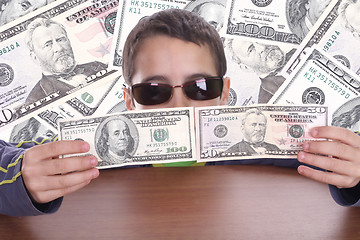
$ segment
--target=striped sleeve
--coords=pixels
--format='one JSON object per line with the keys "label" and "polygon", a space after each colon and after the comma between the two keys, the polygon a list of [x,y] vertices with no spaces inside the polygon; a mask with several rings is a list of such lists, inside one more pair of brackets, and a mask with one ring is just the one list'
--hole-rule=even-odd
{"label": "striped sleeve", "polygon": [[22,142],[17,144],[9,143],[0,140],[0,214],[15,216],[29,216],[55,212],[61,206],[62,198],[57,199],[51,202],[44,204],[37,204],[32,202],[26,189],[22,178],[21,167],[22,162],[25,150],[33,146],[46,143],[55,139],[50,140],[46,139],[38,139],[35,141],[30,141]]}

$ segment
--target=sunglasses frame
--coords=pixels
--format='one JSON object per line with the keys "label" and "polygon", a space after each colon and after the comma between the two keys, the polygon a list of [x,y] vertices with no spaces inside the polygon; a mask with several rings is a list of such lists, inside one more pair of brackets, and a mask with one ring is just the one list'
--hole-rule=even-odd
{"label": "sunglasses frame", "polygon": [[[189,98],[196,101],[209,100],[213,99],[220,96],[221,97],[222,92],[224,85],[223,81],[223,77],[213,76],[209,77],[203,77],[199,79],[189,81],[179,85],[171,85],[163,83],[151,83],[153,82],[145,83],[141,83],[135,84],[131,86],[126,86],[124,83],[124,88],[125,88],[129,89],[129,93],[131,94],[132,99],[143,105],[156,105],[164,103],[169,101],[171,98],[173,94],[173,89],[176,88],[182,88],[185,95]],[[161,86],[169,88],[171,88],[171,93],[168,99],[159,103],[153,104],[147,104],[141,103],[135,98],[134,89],[135,89],[142,86]],[[186,91],[185,89],[186,87],[200,82],[205,82],[210,80],[216,80],[220,81],[220,92],[218,96],[212,98],[206,99],[195,99],[189,96]]]}

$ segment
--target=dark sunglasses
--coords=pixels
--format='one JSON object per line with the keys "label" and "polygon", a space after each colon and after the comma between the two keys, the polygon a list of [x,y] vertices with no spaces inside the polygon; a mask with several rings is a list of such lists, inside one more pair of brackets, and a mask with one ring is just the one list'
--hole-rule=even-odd
{"label": "dark sunglasses", "polygon": [[220,96],[223,88],[223,77],[205,77],[200,79],[184,83],[184,84],[173,86],[167,84],[157,83],[143,83],[135,84],[130,87],[132,95],[139,104],[146,105],[155,105],[167,102],[172,96],[173,89],[178,87],[182,88],[187,97],[193,100],[208,100],[216,98]]}

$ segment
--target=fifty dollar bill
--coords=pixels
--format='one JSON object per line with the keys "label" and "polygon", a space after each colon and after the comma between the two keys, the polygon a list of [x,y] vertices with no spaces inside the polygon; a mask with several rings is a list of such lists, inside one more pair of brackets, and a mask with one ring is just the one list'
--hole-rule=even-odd
{"label": "fifty dollar bill", "polygon": [[262,105],[244,106],[245,107],[209,107],[196,109],[197,143],[198,161],[237,160],[253,158],[294,158],[301,149],[304,142],[310,140],[314,140],[309,133],[310,129],[317,126],[323,126],[327,125],[328,119],[328,112],[327,107],[321,106],[306,106]]}
{"label": "fifty dollar bill", "polygon": [[[59,99],[70,99],[69,95],[83,88],[100,80],[106,81],[115,79],[113,77],[108,78],[114,71],[107,71],[108,57],[111,44],[117,10],[122,1],[114,0],[71,0],[67,1],[57,1],[26,16],[26,18],[21,18],[21,22],[17,21],[0,29],[0,70],[3,76],[0,81],[0,108],[3,110],[0,113],[0,127],[5,125],[12,121],[23,117]],[[74,87],[70,90],[66,90],[55,88],[51,91],[47,91],[47,96],[33,101],[28,99],[29,94],[36,84],[48,74],[44,72],[40,64],[33,59],[35,55],[28,47],[25,41],[25,37],[28,31],[29,24],[41,18],[50,19],[63,26],[72,49],[77,68],[67,76],[54,76],[54,81],[63,81]],[[41,35],[36,35],[37,40],[42,39]],[[35,38],[35,30],[32,39]],[[73,76],[71,74],[78,70]],[[92,69],[91,74],[88,69]]]}

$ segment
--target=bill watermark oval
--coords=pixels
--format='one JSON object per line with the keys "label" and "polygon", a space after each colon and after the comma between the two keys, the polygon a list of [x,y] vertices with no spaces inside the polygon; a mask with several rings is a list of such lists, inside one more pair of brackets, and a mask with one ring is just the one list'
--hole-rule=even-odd
{"label": "bill watermark oval", "polygon": [[273,0],[252,0],[253,4],[257,6],[258,7],[265,7],[269,5],[272,1]]}
{"label": "bill watermark oval", "polygon": [[226,136],[228,132],[228,128],[224,125],[217,125],[214,129],[214,135],[219,138],[222,138]]}
{"label": "bill watermark oval", "polygon": [[295,138],[299,138],[303,136],[304,132],[304,130],[302,126],[298,125],[292,125],[289,129],[289,133],[291,137]]}
{"label": "bill watermark oval", "polygon": [[0,63],[0,87],[9,85],[14,79],[14,72],[11,66],[7,64],[3,63]]}
{"label": "bill watermark oval", "polygon": [[303,92],[302,98],[302,102],[305,104],[324,104],[325,100],[325,95],[323,91],[319,88],[315,87],[310,87]]}
{"label": "bill watermark oval", "polygon": [[153,135],[154,140],[158,142],[162,142],[168,139],[169,135],[168,130],[167,128],[163,129],[156,129],[154,130],[152,135]]}
{"label": "bill watermark oval", "polygon": [[115,24],[116,20],[116,16],[117,12],[113,12],[111,13],[106,17],[105,22],[105,28],[109,33],[113,34],[114,32]]}

